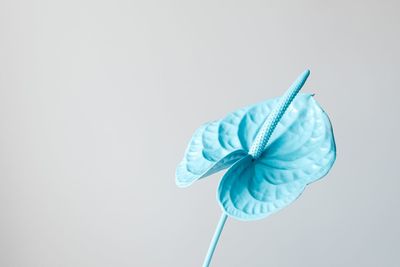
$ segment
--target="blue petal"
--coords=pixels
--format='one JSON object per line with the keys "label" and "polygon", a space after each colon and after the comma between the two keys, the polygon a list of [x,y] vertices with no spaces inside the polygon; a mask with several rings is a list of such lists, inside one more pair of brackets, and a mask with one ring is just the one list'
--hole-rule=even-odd
{"label": "blue petal", "polygon": [[242,220],[251,220],[260,219],[288,205],[298,197],[304,189],[305,185],[300,180],[285,184],[275,184],[267,179],[266,173],[260,173],[260,169],[256,172],[257,163],[248,155],[233,165],[224,176],[220,184],[218,191],[218,197],[220,205],[227,214],[235,218]]}
{"label": "blue petal", "polygon": [[[278,102],[280,98],[275,98],[249,107],[243,108],[229,114],[223,119],[205,124],[196,130],[187,148],[183,159],[176,169],[176,184],[181,187],[188,186],[195,181],[229,167],[238,160],[246,156],[253,142],[256,135],[266,118],[273,108]],[[294,100],[275,130],[270,139],[271,143],[281,139],[280,138],[297,119],[302,116],[308,102],[312,98],[310,94],[299,94]],[[280,146],[278,141],[275,146]]]}
{"label": "blue petal", "polygon": [[311,96],[307,97],[296,98],[291,107],[285,114],[274,132],[266,149],[259,159],[253,160],[251,156],[246,157],[234,164],[222,178],[218,191],[218,197],[220,204],[227,214],[240,220],[253,220],[263,218],[283,208],[295,200],[302,192],[306,185],[324,176],[330,169],[335,161],[336,151],[332,128],[329,119],[325,113]]}

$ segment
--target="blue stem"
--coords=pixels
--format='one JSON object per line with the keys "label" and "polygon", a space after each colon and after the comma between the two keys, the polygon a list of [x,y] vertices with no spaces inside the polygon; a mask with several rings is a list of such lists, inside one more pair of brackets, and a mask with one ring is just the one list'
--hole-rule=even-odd
{"label": "blue stem", "polygon": [[217,244],[224,226],[228,216],[224,211],[221,216],[217,227],[211,242],[205,259],[203,265],[203,267],[207,267],[209,266],[213,255]]}

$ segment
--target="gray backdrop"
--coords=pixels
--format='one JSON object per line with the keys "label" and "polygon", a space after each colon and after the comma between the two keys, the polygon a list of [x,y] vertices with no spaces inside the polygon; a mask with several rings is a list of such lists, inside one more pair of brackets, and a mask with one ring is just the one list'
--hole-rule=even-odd
{"label": "gray backdrop", "polygon": [[0,265],[5,267],[175,266],[200,266],[220,215],[220,209],[216,201],[216,190],[222,172],[184,189],[176,188],[174,180],[174,171],[193,132],[201,123],[221,117],[230,111],[283,93],[297,75],[308,67],[313,72],[303,91],[316,93],[316,98],[329,114],[334,127],[338,150],[337,162],[326,178],[310,186],[296,203],[269,218],[254,222],[240,222],[228,218],[212,266],[399,266],[400,226],[399,124],[400,6],[398,1],[142,1],[127,0],[107,1],[56,1],[0,0]]}

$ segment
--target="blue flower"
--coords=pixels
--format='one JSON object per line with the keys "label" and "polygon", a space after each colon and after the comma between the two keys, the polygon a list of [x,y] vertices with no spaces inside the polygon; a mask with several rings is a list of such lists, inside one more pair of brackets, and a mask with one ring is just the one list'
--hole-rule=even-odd
{"label": "blue flower", "polygon": [[183,160],[178,166],[176,172],[176,184],[180,187],[185,187],[190,185],[195,181],[222,170],[228,168],[219,185],[217,196],[220,205],[226,214],[239,220],[254,220],[263,218],[285,207],[299,197],[307,185],[325,176],[331,168],[335,160],[336,150],[332,127],[328,117],[311,94],[297,94],[310,74],[308,70],[302,73],[299,77],[283,96],[231,112],[223,119],[206,123],[196,130],[186,150]]}

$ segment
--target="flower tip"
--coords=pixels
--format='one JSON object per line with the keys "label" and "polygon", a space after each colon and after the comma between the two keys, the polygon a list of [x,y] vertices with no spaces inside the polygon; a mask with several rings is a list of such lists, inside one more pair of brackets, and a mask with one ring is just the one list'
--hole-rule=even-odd
{"label": "flower tip", "polygon": [[302,76],[306,77],[306,78],[310,75],[310,71],[311,70],[307,69],[303,72]]}

